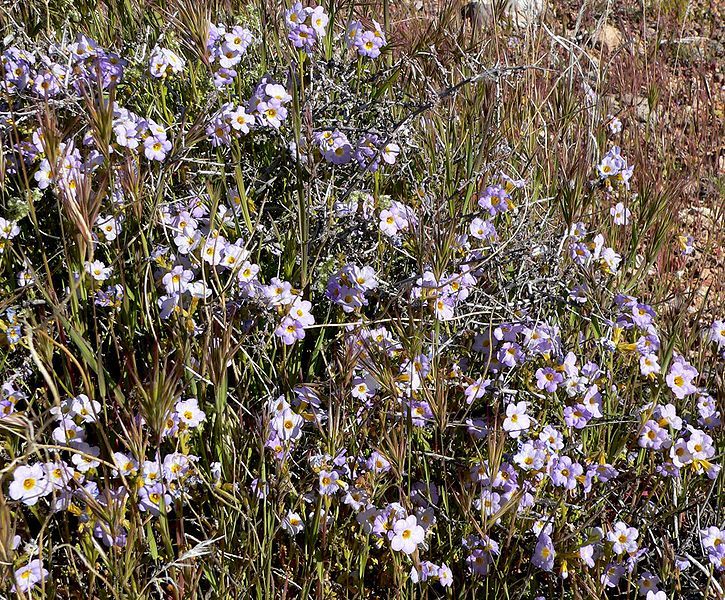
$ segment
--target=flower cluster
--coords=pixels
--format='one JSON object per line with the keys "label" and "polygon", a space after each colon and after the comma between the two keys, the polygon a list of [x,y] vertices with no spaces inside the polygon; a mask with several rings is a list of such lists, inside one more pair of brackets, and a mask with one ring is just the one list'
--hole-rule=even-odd
{"label": "flower cluster", "polygon": [[587,230],[587,226],[580,222],[572,225],[570,232],[569,254],[572,260],[577,264],[584,267],[594,266],[600,273],[612,275],[616,273],[622,260],[621,255],[612,248],[605,245],[605,239],[602,233],[591,234]]}
{"label": "flower cluster", "polygon": [[621,149],[617,146],[613,146],[602,159],[597,168],[600,178],[609,188],[621,185],[628,189],[629,188],[634,169],[634,165],[628,165],[626,160],[621,154]]}
{"label": "flower cluster", "polygon": [[143,153],[148,160],[153,161],[163,162],[173,146],[167,137],[167,132],[165,127],[151,119],[145,119],[130,111],[116,104],[114,108],[112,127],[115,137],[115,142],[118,146],[132,151],[143,148]]}
{"label": "flower cluster", "polygon": [[293,6],[285,11],[285,19],[288,30],[288,38],[294,47],[307,52],[311,52],[320,39],[326,35],[327,26],[329,21],[329,17],[321,6],[311,7],[303,7],[302,2],[296,2]]}
{"label": "flower cluster", "polygon": [[378,22],[373,20],[374,27],[372,30],[366,29],[361,21],[354,21],[348,26],[346,35],[347,39],[347,43],[349,47],[355,49],[360,56],[374,59],[380,56],[382,47],[386,45],[386,38],[381,26]]}
{"label": "flower cluster", "polygon": [[[82,393],[51,409],[57,423],[51,437],[60,449],[51,461],[16,466],[8,490],[9,498],[33,507],[46,498],[53,512],[65,511],[82,517],[82,526],[109,548],[126,546],[127,530],[113,515],[123,515],[130,502],[135,502],[139,510],[156,516],[172,511],[175,502],[183,500],[187,489],[197,482],[194,465],[198,457],[173,450],[163,456],[159,452],[150,460],[141,460],[129,453],[117,451],[104,458],[100,447],[89,442],[105,421],[101,404]],[[178,400],[161,425],[161,438],[177,437],[201,426],[206,417],[194,398]],[[48,576],[39,561],[32,561],[16,571],[16,583],[25,593]],[[109,517],[99,514],[98,507],[103,507]],[[141,418],[139,424],[146,425]]]}
{"label": "flower cluster", "polygon": [[185,65],[185,60],[169,49],[156,46],[153,50],[149,59],[149,71],[152,76],[158,79],[164,78],[172,74],[178,74],[182,73]]}
{"label": "flower cluster", "polygon": [[223,87],[233,82],[238,73],[236,69],[253,41],[252,31],[240,25],[233,26],[228,32],[225,25],[221,24],[214,25],[210,23],[208,29],[208,35],[206,45],[209,61],[212,65],[214,70],[214,84],[218,87]]}
{"label": "flower cluster", "polygon": [[248,111],[252,114],[256,115],[262,125],[278,129],[283,121],[287,118],[287,110],[286,105],[292,101],[292,97],[282,85],[263,79],[256,88],[254,93],[248,103]]}
{"label": "flower cluster", "polygon": [[379,286],[374,269],[369,266],[360,267],[355,264],[347,264],[328,280],[326,291],[327,298],[332,302],[341,306],[346,313],[351,313],[357,311],[362,307],[368,305],[367,293],[373,291]]}
{"label": "flower cluster", "polygon": [[103,90],[116,85],[122,80],[127,61],[114,52],[103,49],[91,38],[84,35],[79,35],[76,42],[63,46],[51,47],[49,54],[28,52],[14,46],[7,48],[0,59],[3,67],[3,76],[0,85],[5,92],[11,95],[30,93],[43,98],[54,98],[70,92],[80,95],[86,90],[98,84]]}

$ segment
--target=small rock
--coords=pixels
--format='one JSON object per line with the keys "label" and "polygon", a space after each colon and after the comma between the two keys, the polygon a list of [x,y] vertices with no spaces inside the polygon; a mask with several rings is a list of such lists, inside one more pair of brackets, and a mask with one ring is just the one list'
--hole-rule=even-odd
{"label": "small rock", "polygon": [[650,110],[648,98],[641,96],[634,96],[630,94],[622,94],[622,102],[624,106],[634,109],[635,118],[642,123],[647,123],[652,119],[654,123],[657,121],[657,117],[655,113]]}
{"label": "small rock", "polygon": [[617,50],[623,44],[624,40],[622,33],[615,27],[609,24],[604,24],[596,34],[594,41],[611,53]]}

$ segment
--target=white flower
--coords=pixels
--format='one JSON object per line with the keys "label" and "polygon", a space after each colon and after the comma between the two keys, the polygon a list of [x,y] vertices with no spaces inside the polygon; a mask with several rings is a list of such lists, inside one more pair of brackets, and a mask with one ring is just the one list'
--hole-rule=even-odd
{"label": "white flower", "polygon": [[607,247],[601,251],[601,260],[606,271],[612,274],[616,273],[617,270],[621,261],[621,256],[615,252],[613,248]]}
{"label": "white flower", "polygon": [[283,85],[277,84],[266,84],[265,89],[265,93],[272,98],[277,100],[284,104],[289,102],[292,100],[292,96],[288,93]]}
{"label": "white flower", "polygon": [[74,415],[81,416],[84,423],[91,423],[96,421],[101,411],[101,404],[96,401],[91,401],[85,394],[81,394],[72,400],[71,410]]}
{"label": "white flower", "polygon": [[34,174],[34,178],[38,183],[38,188],[42,190],[47,188],[53,181],[54,174],[49,162],[47,159],[43,159],[40,164],[38,171]]}
{"label": "white flower", "polygon": [[60,490],[66,487],[74,475],[74,469],[60,460],[59,462],[51,462],[45,463],[44,468],[47,477],[48,483],[51,489]]}
{"label": "white flower", "polygon": [[86,262],[85,267],[86,272],[92,276],[94,280],[98,281],[102,281],[106,280],[111,276],[112,272],[112,267],[106,267],[104,263],[99,260],[91,262]]}
{"label": "white flower", "polygon": [[199,408],[197,399],[191,398],[186,400],[180,401],[174,406],[181,422],[188,428],[193,428],[197,427],[206,419],[206,413]]}
{"label": "white flower", "polygon": [[201,240],[202,234],[194,229],[186,226],[181,233],[174,237],[174,241],[180,254],[187,254],[197,248]]}
{"label": "white flower", "polygon": [[152,485],[157,482],[161,479],[162,468],[158,461],[144,461],[142,469],[143,479],[145,485]]}
{"label": "white flower", "polygon": [[163,474],[167,481],[174,481],[182,477],[190,468],[190,460],[186,455],[177,452],[167,455],[164,459],[162,467]]}
{"label": "white flower", "polygon": [[185,269],[181,265],[177,265],[170,271],[163,276],[162,282],[166,289],[167,294],[181,294],[187,290],[194,277],[193,270]]}
{"label": "white flower", "polygon": [[71,460],[79,472],[85,473],[92,469],[96,468],[100,465],[100,461],[95,459],[100,455],[100,449],[97,447],[89,445],[85,443],[80,443],[75,446],[79,453],[72,454]]}
{"label": "white flower", "polygon": [[[229,115],[230,119],[230,123],[232,128],[243,133],[248,133],[250,129],[250,125],[254,124],[255,120],[253,116],[248,114],[242,106],[240,106]],[[241,198],[238,199],[241,203]]]}
{"label": "white flower", "polygon": [[226,246],[221,264],[226,267],[233,269],[239,265],[244,263],[250,254],[248,250],[236,244],[230,244]]}
{"label": "white flower", "polygon": [[622,123],[620,119],[616,117],[611,117],[608,126],[611,134],[616,135],[622,131]]}
{"label": "white flower", "polygon": [[621,202],[620,202],[610,209],[610,213],[614,220],[614,224],[619,225],[627,225],[631,216],[631,211]]}
{"label": "white flower", "polygon": [[615,554],[630,553],[635,552],[638,546],[637,541],[639,533],[634,527],[630,527],[625,523],[620,521],[614,524],[613,530],[607,533],[607,539],[613,543],[612,549]]}
{"label": "white flower", "polygon": [[68,417],[60,419],[58,426],[53,430],[52,435],[54,440],[61,444],[76,445],[74,444],[82,443],[85,438],[85,432],[83,428],[75,423],[72,418]]}
{"label": "white flower", "polygon": [[190,283],[187,290],[190,295],[195,298],[203,299],[207,298],[211,295],[212,291],[206,284],[204,281],[201,280]]}
{"label": "white flower", "polygon": [[204,261],[214,266],[220,264],[222,259],[222,254],[226,244],[225,240],[220,236],[218,237],[210,237],[204,245],[201,252],[201,256]]}
{"label": "white flower", "polygon": [[272,426],[279,439],[283,441],[294,440],[298,439],[301,435],[301,429],[304,419],[289,408],[286,408],[276,416],[272,422]]}
{"label": "white flower", "polygon": [[114,241],[121,230],[120,223],[112,216],[99,215],[96,220],[95,224],[101,231],[107,241]]}
{"label": "white flower", "polygon": [[391,237],[396,235],[400,229],[402,229],[407,225],[403,217],[388,210],[382,210],[380,213],[380,230],[387,235]]}
{"label": "white flower", "polygon": [[149,69],[152,76],[156,78],[162,78],[171,73],[178,74],[182,72],[185,65],[185,60],[169,49],[163,48],[157,46],[153,50],[149,60]]}
{"label": "white flower", "polygon": [[382,157],[385,162],[389,164],[394,164],[398,155],[400,151],[400,147],[394,143],[388,143],[384,148],[382,152]]}
{"label": "white flower", "polygon": [[391,548],[396,551],[401,551],[408,555],[412,554],[423,541],[425,533],[423,528],[417,524],[416,516],[412,515],[405,519],[401,519],[396,522],[393,527],[393,531],[394,535],[391,541]]}
{"label": "white flower", "polygon": [[20,500],[29,507],[35,505],[40,498],[46,495],[51,491],[51,487],[48,482],[46,476],[46,472],[41,464],[33,465],[22,465],[16,468],[14,472],[14,479],[9,488],[9,495],[14,500]]}
{"label": "white flower", "polygon": [[45,580],[49,574],[48,570],[43,567],[43,562],[39,559],[34,559],[14,572],[15,584],[12,589],[13,591],[17,590],[23,593],[23,597],[28,594],[30,594],[30,590],[39,583]]}
{"label": "white flower", "polygon": [[304,523],[301,518],[299,514],[290,510],[287,515],[282,522],[282,526],[290,535],[294,536],[301,532],[304,528]]}
{"label": "white flower", "polygon": [[137,461],[131,457],[121,452],[113,452],[113,462],[117,468],[113,472],[114,476],[120,476],[118,475],[128,476],[134,474],[138,467]]}
{"label": "white flower", "polygon": [[11,239],[15,237],[20,233],[20,229],[15,221],[10,221],[0,217],[0,239]]}
{"label": "white flower", "polygon": [[513,403],[509,404],[506,409],[506,418],[503,424],[503,429],[508,432],[511,437],[518,437],[522,431],[526,430],[530,427],[531,421],[530,417],[526,414],[527,406],[527,402],[522,401],[515,404]]}

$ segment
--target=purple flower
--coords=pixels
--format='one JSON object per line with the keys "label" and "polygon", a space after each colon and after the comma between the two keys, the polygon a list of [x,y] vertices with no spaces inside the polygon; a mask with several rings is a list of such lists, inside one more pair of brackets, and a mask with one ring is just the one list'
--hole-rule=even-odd
{"label": "purple flower", "polygon": [[391,539],[391,548],[395,551],[400,551],[408,555],[412,554],[424,540],[425,534],[424,528],[417,524],[417,519],[415,515],[411,515],[406,518],[398,519],[394,524]]}
{"label": "purple flower", "polygon": [[382,147],[381,150],[382,159],[386,164],[391,165],[395,163],[400,152],[400,147],[396,144],[391,142]]}
{"label": "purple flower", "polygon": [[537,381],[536,382],[537,387],[541,390],[545,390],[550,393],[556,392],[559,384],[563,382],[563,378],[562,374],[550,367],[546,367],[544,368],[539,368],[535,373]]}
{"label": "purple flower", "polygon": [[652,324],[656,314],[651,306],[637,302],[632,307],[631,311],[632,321],[641,329],[647,330]]}
{"label": "purple flower", "polygon": [[172,503],[172,499],[162,483],[158,482],[152,485],[146,485],[140,488],[138,493],[139,497],[139,510],[146,512],[155,516],[159,516],[163,510],[169,513],[173,508]]}
{"label": "purple flower", "polygon": [[622,576],[625,574],[626,570],[623,565],[615,563],[609,563],[600,578],[602,584],[608,587],[617,587]]}
{"label": "purple flower", "polygon": [[671,365],[668,373],[666,377],[666,383],[677,398],[682,399],[696,392],[698,388],[691,383],[697,378],[698,372],[695,368],[680,358],[675,360]]}
{"label": "purple flower", "polygon": [[569,245],[569,255],[573,261],[580,265],[586,265],[591,257],[591,253],[586,243],[582,242],[576,242]]}
{"label": "purple flower", "polygon": [[499,213],[508,211],[511,207],[509,195],[503,187],[499,185],[493,185],[487,187],[479,198],[478,201],[479,206],[491,216],[495,216]]}
{"label": "purple flower", "polygon": [[263,123],[277,129],[279,129],[282,123],[287,117],[288,111],[283,105],[281,101],[275,98],[270,98],[269,100],[260,102],[257,104],[256,111]]}
{"label": "purple flower", "polygon": [[490,379],[484,379],[480,377],[467,387],[465,391],[466,403],[470,405],[474,400],[482,397],[491,383]]}
{"label": "purple flower", "polygon": [[582,404],[577,404],[573,406],[567,406],[564,410],[564,419],[568,427],[576,429],[583,429],[592,417],[592,415],[586,407]]}
{"label": "purple flower", "polygon": [[436,318],[442,321],[446,321],[452,319],[454,316],[454,311],[456,304],[456,299],[452,296],[444,295],[436,299],[434,305],[434,311]]}
{"label": "purple flower", "polygon": [[380,54],[380,50],[383,45],[384,40],[379,37],[372,31],[366,31],[355,40],[355,47],[360,55],[370,58],[377,58]]}
{"label": "purple flower", "polygon": [[333,132],[324,132],[320,134],[316,134],[316,140],[326,161],[336,165],[346,164],[352,160],[352,147],[346,135],[336,130]]}
{"label": "purple flower", "polygon": [[519,451],[514,457],[514,461],[518,466],[524,470],[540,470],[544,465],[546,454],[543,448],[543,444],[539,443],[528,442],[521,446]]}
{"label": "purple flower", "polygon": [[219,88],[223,87],[232,83],[237,75],[237,73],[234,69],[226,68],[219,68],[214,74],[214,83],[215,87]]}
{"label": "purple flower", "polygon": [[554,460],[550,468],[550,476],[554,485],[558,487],[563,487],[568,490],[575,490],[577,483],[577,477],[583,475],[583,467],[578,463],[573,461],[567,456],[562,456]]}
{"label": "purple flower", "polygon": [[720,348],[725,347],[725,320],[714,320],[707,333],[708,339],[716,344]]}
{"label": "purple flower", "polygon": [[614,177],[618,175],[622,169],[626,168],[626,161],[620,156],[620,148],[617,146],[613,146],[611,150],[604,156],[598,168],[598,170],[602,179],[606,179],[610,177]]}
{"label": "purple flower", "polygon": [[488,573],[488,569],[491,562],[492,561],[490,553],[481,548],[475,548],[467,558],[466,562],[473,573],[479,575],[484,576]]}
{"label": "purple flower", "polygon": [[342,482],[338,483],[339,475],[337,471],[331,471],[321,470],[319,474],[319,491],[321,495],[334,495],[340,488]]}
{"label": "purple flower", "polygon": [[377,171],[380,163],[381,153],[378,148],[379,142],[378,136],[374,134],[366,134],[359,139],[354,156],[360,167],[370,172]]}
{"label": "purple flower", "polygon": [[171,150],[171,144],[165,137],[155,136],[149,136],[144,141],[144,153],[147,159],[152,160],[163,161],[166,157],[167,153]]}
{"label": "purple flower", "polygon": [[433,414],[429,404],[425,401],[414,401],[410,403],[411,422],[414,426],[421,427],[425,426],[427,423],[433,419]]}
{"label": "purple flower", "polygon": [[525,356],[519,344],[514,342],[504,342],[499,349],[497,355],[499,362],[504,365],[511,368],[523,363],[525,360]]}
{"label": "purple flower", "polygon": [[47,479],[47,475],[42,464],[37,463],[33,465],[20,465],[15,469],[13,474],[14,478],[9,487],[9,496],[14,500],[20,500],[28,506],[33,506],[43,497],[51,493],[52,489]]}
{"label": "purple flower", "polygon": [[538,538],[534,553],[531,560],[533,565],[545,571],[552,571],[554,566],[555,552],[554,546],[551,538],[545,533],[541,533]]}
{"label": "purple flower", "polygon": [[33,559],[24,566],[17,569],[14,574],[15,584],[12,588],[12,591],[19,591],[26,595],[35,585],[42,582],[48,577],[49,573],[43,566],[43,562],[39,559]]}
{"label": "purple flower", "polygon": [[5,399],[0,399],[0,419],[1,419],[10,415],[15,411],[15,404],[9,400]]}
{"label": "purple flower", "polygon": [[100,539],[106,547],[113,547],[120,548],[125,547],[127,540],[127,532],[125,528],[119,526],[115,531],[112,531],[109,525],[99,520],[94,526],[93,533],[94,537]]}
{"label": "purple flower", "polygon": [[353,21],[348,27],[346,36],[348,46],[355,49],[359,55],[373,59],[379,57],[381,48],[386,44],[386,38],[380,26],[377,22],[373,21],[375,28],[374,30],[365,30],[363,24],[359,21]]}
{"label": "purple flower", "polygon": [[286,345],[291,345],[305,337],[305,332],[303,324],[296,320],[288,316],[282,319],[282,321],[275,331],[275,335],[281,338],[282,342]]}
{"label": "purple flower", "polygon": [[660,426],[656,421],[648,420],[644,425],[638,441],[640,447],[649,449],[658,450],[665,448],[669,448],[671,444],[671,440],[667,430]]}
{"label": "purple flower", "polygon": [[722,530],[715,526],[711,526],[700,532],[702,545],[706,552],[711,563],[719,571],[725,570],[725,530]]}
{"label": "purple flower", "polygon": [[293,46],[308,52],[312,50],[317,40],[317,32],[311,27],[304,24],[300,24],[289,31],[289,39]]}
{"label": "purple flower", "polygon": [[255,478],[251,481],[250,488],[254,495],[259,499],[265,499],[269,493],[269,484],[265,481],[259,479],[259,478]]}

